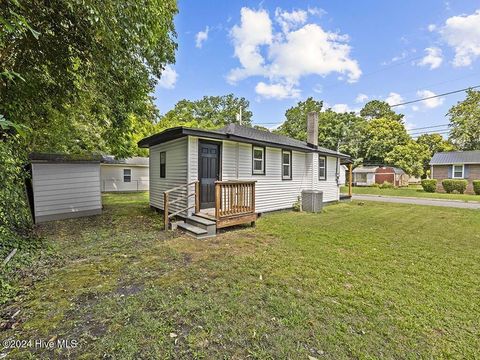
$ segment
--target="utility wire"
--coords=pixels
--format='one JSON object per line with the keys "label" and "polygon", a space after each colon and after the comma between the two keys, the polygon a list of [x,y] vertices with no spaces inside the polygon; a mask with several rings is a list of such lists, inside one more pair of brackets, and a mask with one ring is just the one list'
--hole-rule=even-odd
{"label": "utility wire", "polygon": [[474,86],[458,90],[448,92],[436,95],[423,98],[409,101],[397,104],[391,105],[389,106],[392,107],[396,107],[414,103],[423,101],[427,100],[457,93],[472,89],[479,88],[480,86],[480,85],[476,85],[478,86]]}
{"label": "utility wire", "polygon": [[413,131],[426,129],[437,128],[442,127],[449,126],[448,122],[447,124],[444,124],[432,126],[428,126],[424,127],[416,128],[407,129],[407,131]]}

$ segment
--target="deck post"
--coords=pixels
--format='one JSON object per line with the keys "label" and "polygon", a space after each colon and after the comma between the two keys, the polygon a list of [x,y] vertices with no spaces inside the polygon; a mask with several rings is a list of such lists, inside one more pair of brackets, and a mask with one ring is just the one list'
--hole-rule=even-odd
{"label": "deck post", "polygon": [[166,192],[164,192],[164,226],[165,230],[168,230],[169,222],[168,214],[168,210],[169,194]]}
{"label": "deck post", "polygon": [[197,180],[195,184],[195,213],[199,213],[200,211],[200,190],[199,181]]}
{"label": "deck post", "polygon": [[349,197],[352,197],[352,186],[353,180],[352,163],[350,163],[349,166],[349,189],[348,191]]}
{"label": "deck post", "polygon": [[215,183],[215,217],[217,220],[220,219],[220,215],[221,197],[221,188],[219,183]]}

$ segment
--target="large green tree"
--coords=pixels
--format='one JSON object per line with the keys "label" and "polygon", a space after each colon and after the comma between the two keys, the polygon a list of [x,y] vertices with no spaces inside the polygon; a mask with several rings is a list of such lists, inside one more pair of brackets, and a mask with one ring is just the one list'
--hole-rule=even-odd
{"label": "large green tree", "polygon": [[391,165],[401,168],[409,175],[417,177],[420,177],[424,175],[424,162],[430,160],[430,153],[428,147],[415,141],[412,140],[402,145],[396,145],[385,157],[385,163]]}
{"label": "large green tree", "polygon": [[440,152],[451,151],[455,149],[455,147],[449,140],[445,140],[440,134],[424,134],[419,136],[416,140],[418,144],[426,146],[428,149],[429,154],[428,158],[425,158],[423,164],[424,172],[424,176],[429,172],[430,166],[429,164],[432,157],[435,153]]}
{"label": "large green tree", "polygon": [[157,127],[157,131],[176,126],[182,126],[212,129],[224,126],[230,123],[239,123],[238,115],[242,110],[242,124],[246,126],[251,126],[252,113],[249,108],[249,101],[242,97],[237,97],[233,94],[220,96],[205,96],[201,99],[197,100],[180,100],[173,108],[160,118]]}
{"label": "large green tree", "polygon": [[309,112],[315,112],[319,114],[322,111],[323,101],[317,100],[309,96],[305,101],[300,101],[294,106],[286,110],[285,115],[286,120],[282,124],[276,131],[277,132],[284,135],[295,138],[299,140],[305,141],[307,137],[306,126],[307,120],[307,116]]}
{"label": "large green tree", "polygon": [[451,107],[447,114],[450,119],[450,125],[451,129],[449,138],[460,150],[480,150],[480,91],[469,89],[467,93],[466,99]]}
{"label": "large green tree", "polygon": [[[151,93],[166,64],[173,63],[176,48],[173,18],[177,11],[176,2],[172,0],[130,1],[102,0],[34,0],[28,1],[8,0],[0,3],[0,18],[2,25],[0,36],[0,67],[2,74],[0,85],[0,112],[7,120],[26,125],[30,130],[26,143],[30,150],[48,151],[69,150],[105,150],[120,156],[128,156],[134,152],[137,127],[131,119],[143,129],[148,123],[153,124],[157,116]],[[101,141],[88,144],[87,136],[81,136],[86,128],[101,136]]]}
{"label": "large green tree", "polygon": [[403,114],[398,114],[392,110],[390,105],[387,102],[379,100],[374,100],[367,102],[361,110],[360,113],[361,116],[368,120],[384,118],[392,119],[401,122],[404,116]]}
{"label": "large green tree", "polygon": [[383,164],[388,154],[398,145],[406,145],[411,139],[402,123],[396,120],[388,118],[382,118],[370,120],[364,128],[364,131],[362,135],[362,151],[361,151],[364,163],[378,164]]}

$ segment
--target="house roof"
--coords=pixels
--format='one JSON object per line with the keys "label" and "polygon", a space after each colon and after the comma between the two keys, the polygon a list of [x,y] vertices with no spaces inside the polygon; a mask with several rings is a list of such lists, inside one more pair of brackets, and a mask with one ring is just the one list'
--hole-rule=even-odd
{"label": "house roof", "polygon": [[475,151],[461,151],[441,152],[435,153],[430,162],[430,165],[441,165],[464,164],[480,164],[480,150]]}
{"label": "house roof", "polygon": [[166,130],[162,132],[143,139],[138,143],[139,147],[148,147],[185,136],[191,135],[215,139],[221,139],[249,143],[257,145],[284,148],[306,152],[314,152],[349,159],[348,155],[324,148],[319,146],[315,147],[304,142],[288,137],[257,129],[236,124],[230,124],[218,130],[207,130],[183,127],[177,127]]}
{"label": "house roof", "polygon": [[104,164],[119,165],[143,166],[148,166],[149,164],[149,158],[147,157],[134,157],[123,159],[117,159],[112,155],[103,155],[101,162]]}
{"label": "house roof", "polygon": [[361,166],[356,168],[351,172],[356,173],[375,173],[378,168],[389,168],[393,169],[394,173],[397,174],[402,175],[406,173],[403,169],[386,165],[380,165],[378,166]]}

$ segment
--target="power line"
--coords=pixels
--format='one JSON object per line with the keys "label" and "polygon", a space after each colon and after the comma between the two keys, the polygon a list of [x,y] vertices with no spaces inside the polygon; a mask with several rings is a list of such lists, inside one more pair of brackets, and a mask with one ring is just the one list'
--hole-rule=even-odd
{"label": "power line", "polygon": [[416,128],[407,129],[407,131],[413,131],[427,129],[442,127],[449,126],[448,122],[447,124],[444,124],[432,126],[428,126],[424,127]]}
{"label": "power line", "polygon": [[394,107],[401,106],[414,103],[423,101],[427,100],[457,93],[472,89],[479,88],[480,86],[480,85],[475,86],[457,90],[448,92],[432,96],[427,97],[420,99],[413,100],[397,104],[391,105],[390,106],[390,107]]}

